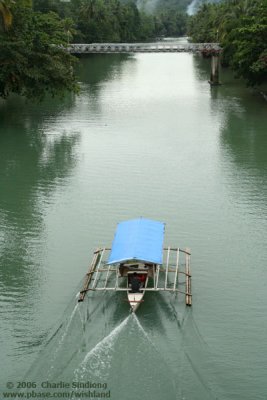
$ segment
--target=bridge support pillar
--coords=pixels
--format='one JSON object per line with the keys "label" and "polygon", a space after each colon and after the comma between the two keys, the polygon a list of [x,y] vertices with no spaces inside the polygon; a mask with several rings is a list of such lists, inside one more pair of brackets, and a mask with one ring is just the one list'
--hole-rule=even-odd
{"label": "bridge support pillar", "polygon": [[211,57],[211,72],[210,79],[209,83],[213,86],[220,85],[219,76],[219,54],[213,54]]}

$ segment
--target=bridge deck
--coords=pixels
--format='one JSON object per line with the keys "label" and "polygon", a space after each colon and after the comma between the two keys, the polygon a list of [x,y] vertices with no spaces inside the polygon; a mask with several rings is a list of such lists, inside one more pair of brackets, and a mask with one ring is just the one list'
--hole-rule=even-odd
{"label": "bridge deck", "polygon": [[218,43],[190,43],[186,44],[164,43],[102,43],[80,44],[70,44],[68,47],[68,51],[73,54],[105,53],[138,53],[144,52],[148,53],[155,52],[189,52],[193,53],[200,52],[205,53],[216,54],[220,53],[222,49]]}

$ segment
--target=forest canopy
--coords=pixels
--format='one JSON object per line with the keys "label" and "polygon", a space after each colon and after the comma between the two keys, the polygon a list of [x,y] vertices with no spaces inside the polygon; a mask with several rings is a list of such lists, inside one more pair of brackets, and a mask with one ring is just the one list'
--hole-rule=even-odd
{"label": "forest canopy", "polygon": [[[186,24],[187,20],[186,9],[186,2],[190,0],[166,0],[152,1],[158,5],[152,8],[148,5],[152,3],[139,1],[137,6],[137,1],[131,0],[70,0],[69,2],[63,3],[57,0],[34,0],[33,6],[35,11],[46,12],[51,11],[55,12],[62,18],[68,18],[72,19],[75,30],[72,35],[72,41],[77,43],[106,42],[124,42],[145,41],[158,36],[171,35],[179,36],[186,33]],[[161,7],[162,4],[166,4],[166,7]]]}
{"label": "forest canopy", "polygon": [[2,14],[2,23],[0,33],[0,97],[7,98],[12,92],[30,98],[42,99],[47,92],[53,96],[58,95],[63,95],[65,91],[72,91],[76,92],[78,88],[73,72],[73,66],[76,59],[66,52],[61,46],[67,45],[67,35],[64,29],[64,21],[56,14],[51,12],[44,14],[32,11],[31,5],[23,4],[11,3],[7,6],[8,14]]}
{"label": "forest canopy", "polygon": [[222,65],[229,66],[236,72],[236,75],[245,79],[248,85],[253,86],[263,84],[267,81],[267,0],[229,0],[215,4],[207,3],[203,4],[197,13],[189,21],[188,33],[194,42],[219,42],[223,48]]}

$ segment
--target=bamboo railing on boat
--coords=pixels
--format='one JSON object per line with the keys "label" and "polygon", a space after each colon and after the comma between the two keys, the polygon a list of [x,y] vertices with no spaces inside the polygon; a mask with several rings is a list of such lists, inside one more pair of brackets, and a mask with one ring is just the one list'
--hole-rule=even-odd
{"label": "bamboo railing on boat", "polygon": [[[155,292],[162,291],[185,294],[185,303],[188,307],[192,305],[191,281],[190,262],[190,253],[189,249],[182,250],[182,249],[174,247],[164,248],[164,258],[167,261],[162,265],[154,264],[152,270],[153,286],[143,289],[148,292]],[[95,251],[93,257],[91,264],[84,280],[84,284],[79,296],[78,301],[81,302],[84,300],[85,296],[88,291],[128,291],[127,283],[125,279],[120,279],[119,266],[107,264],[103,256],[111,250],[110,248],[100,248]],[[147,268],[143,270],[147,273]],[[179,279],[184,276],[184,280]],[[142,269],[138,268],[139,273]],[[181,262],[181,258],[183,258],[183,262]],[[181,289],[185,286],[184,290]]]}

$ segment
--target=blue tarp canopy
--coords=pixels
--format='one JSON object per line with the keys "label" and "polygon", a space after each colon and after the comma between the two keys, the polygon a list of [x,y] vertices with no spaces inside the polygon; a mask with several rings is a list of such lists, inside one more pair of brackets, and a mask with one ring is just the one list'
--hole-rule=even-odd
{"label": "blue tarp canopy", "polygon": [[143,218],[139,218],[133,220],[125,221],[118,224],[112,246],[111,252],[109,257],[108,264],[121,263],[130,260],[134,260],[148,262],[162,265],[164,229],[165,227],[164,223]]}

